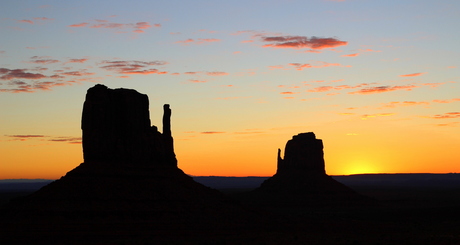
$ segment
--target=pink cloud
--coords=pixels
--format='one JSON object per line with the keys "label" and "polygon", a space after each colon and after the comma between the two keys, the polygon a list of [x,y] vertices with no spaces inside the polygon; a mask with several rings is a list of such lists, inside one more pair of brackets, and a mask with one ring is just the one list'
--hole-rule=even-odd
{"label": "pink cloud", "polygon": [[90,24],[86,22],[84,22],[82,23],[69,25],[69,27],[85,27]]}
{"label": "pink cloud", "polygon": [[229,75],[229,73],[223,72],[207,72],[206,74],[210,76],[224,76]]}
{"label": "pink cloud", "polygon": [[83,63],[87,61],[88,59],[83,58],[81,59],[71,59],[66,63]]}
{"label": "pink cloud", "polygon": [[195,83],[205,83],[208,81],[204,80],[199,80],[193,79],[189,79],[190,82]]}
{"label": "pink cloud", "polygon": [[24,19],[25,20],[18,20],[18,22],[23,23],[34,24],[34,22],[33,21]]}
{"label": "pink cloud", "polygon": [[302,52],[309,53],[321,53],[321,51],[315,50],[307,50]]}
{"label": "pink cloud", "polygon": [[282,69],[285,67],[281,65],[277,65],[275,66],[269,66],[270,71],[271,70],[278,69]]}
{"label": "pink cloud", "polygon": [[325,38],[313,37],[309,38],[305,36],[272,36],[270,37],[264,36],[260,38],[264,42],[269,42],[270,44],[263,45],[262,47],[269,48],[287,48],[300,49],[304,48],[315,49],[319,49],[332,48],[348,44],[348,42],[339,40],[335,38]]}
{"label": "pink cloud", "polygon": [[450,113],[438,114],[433,116],[429,116],[428,118],[439,119],[445,119],[460,118],[460,112],[448,112]]}
{"label": "pink cloud", "polygon": [[429,105],[430,103],[426,101],[402,101],[404,102],[396,101],[392,101],[394,102],[384,103],[382,106],[382,107],[387,108],[393,108],[401,106],[408,106],[425,105]]}
{"label": "pink cloud", "polygon": [[280,92],[280,94],[295,94],[299,92],[297,92],[285,91],[287,92]]}
{"label": "pink cloud", "polygon": [[455,99],[445,100],[434,100],[431,102],[438,103],[450,103],[460,101],[460,98],[453,98]]}
{"label": "pink cloud", "polygon": [[329,91],[334,89],[334,87],[330,86],[319,86],[321,87],[317,87],[313,89],[307,90],[309,92],[324,92]]}
{"label": "pink cloud", "polygon": [[427,73],[428,72],[424,72],[422,73],[412,73],[412,74],[398,75],[401,77],[410,77],[419,76]]}
{"label": "pink cloud", "polygon": [[359,53],[354,53],[353,54],[343,55],[340,56],[344,57],[354,57],[359,56]]}
{"label": "pink cloud", "polygon": [[194,42],[196,40],[192,39],[186,39],[188,40],[178,41],[175,43],[181,43],[185,44]]}

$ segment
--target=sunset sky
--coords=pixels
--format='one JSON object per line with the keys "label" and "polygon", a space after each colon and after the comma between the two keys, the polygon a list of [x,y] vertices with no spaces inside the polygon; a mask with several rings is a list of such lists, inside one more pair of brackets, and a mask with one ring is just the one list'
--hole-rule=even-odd
{"label": "sunset sky", "polygon": [[460,172],[460,11],[460,0],[413,0],[391,1],[363,0],[299,0],[217,1],[205,0],[183,1],[29,1],[16,1],[1,1],[0,13],[0,178],[59,178],[82,162],[80,119],[86,90],[98,83],[114,88],[132,88],[149,96],[151,122],[161,128],[162,105],[168,103],[173,110],[172,129],[179,166],[186,174],[202,176],[270,176],[275,173],[277,148],[282,148],[292,136],[302,132],[313,132],[323,140],[327,174],[334,175],[365,173],[439,173]]}

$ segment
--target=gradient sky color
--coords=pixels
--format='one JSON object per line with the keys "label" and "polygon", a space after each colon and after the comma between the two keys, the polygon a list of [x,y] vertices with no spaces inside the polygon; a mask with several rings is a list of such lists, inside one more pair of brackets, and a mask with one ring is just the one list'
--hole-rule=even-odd
{"label": "gradient sky color", "polygon": [[183,1],[30,1],[2,1],[0,9],[0,156],[0,178],[58,178],[82,162],[80,119],[86,90],[98,83],[114,88],[132,88],[149,96],[152,125],[161,126],[162,104],[169,103],[173,111],[172,127],[179,167],[188,174],[206,176],[271,176],[275,173],[277,152],[295,134],[312,131],[323,140],[327,173],[331,175],[366,173],[439,173],[460,172],[460,31],[460,0],[418,0],[388,1],[366,0],[311,0],[211,1],[205,0]]}

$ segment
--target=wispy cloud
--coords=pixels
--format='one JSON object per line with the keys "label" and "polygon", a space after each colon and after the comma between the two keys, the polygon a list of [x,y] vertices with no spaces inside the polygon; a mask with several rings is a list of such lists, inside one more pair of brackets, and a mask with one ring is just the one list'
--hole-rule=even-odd
{"label": "wispy cloud", "polygon": [[200,44],[216,42],[220,42],[222,40],[220,39],[208,38],[202,39],[203,38],[194,39],[190,39],[192,38],[180,41],[176,41],[176,43],[183,44],[183,45],[194,44]]}
{"label": "wispy cloud", "polygon": [[81,144],[82,142],[82,138],[80,137],[73,137],[62,136],[58,137],[54,137],[47,140],[49,141],[54,142],[60,142],[72,144]]}
{"label": "wispy cloud", "polygon": [[427,101],[394,101],[392,102],[382,104],[382,107],[380,108],[393,108],[403,106],[409,106],[424,105],[428,105],[431,103]]}
{"label": "wispy cloud", "polygon": [[89,23],[87,22],[83,22],[81,23],[69,25],[69,27],[85,27],[89,25]]}
{"label": "wispy cloud", "polygon": [[460,118],[460,112],[448,112],[448,113],[433,115],[435,116],[425,116],[425,118],[440,119],[447,119]]}
{"label": "wispy cloud", "polygon": [[209,81],[203,80],[193,79],[189,79],[190,82],[195,83],[205,83]]}
{"label": "wispy cloud", "polygon": [[100,68],[111,71],[121,74],[141,74],[145,75],[150,74],[166,74],[167,72],[159,70],[155,68],[150,68],[153,66],[159,66],[169,64],[164,61],[152,61],[148,62],[142,61],[109,61],[107,60],[102,62]]}
{"label": "wispy cloud", "polygon": [[195,75],[199,76],[203,75],[212,76],[225,76],[230,75],[229,73],[221,71],[214,71],[210,72],[206,71],[189,71],[182,74],[187,75]]}
{"label": "wispy cloud", "polygon": [[388,92],[392,91],[403,90],[409,91],[413,89],[413,88],[417,88],[419,86],[411,85],[406,85],[402,86],[380,86],[364,88],[357,91],[347,93],[350,94],[371,94]]}
{"label": "wispy cloud", "polygon": [[82,59],[71,59],[65,63],[83,63],[89,60],[85,58],[80,58]]}
{"label": "wispy cloud", "polygon": [[365,114],[361,116],[361,119],[366,120],[371,118],[382,117],[395,115],[395,113],[380,113],[378,114]]}
{"label": "wispy cloud", "polygon": [[449,103],[456,102],[460,102],[460,98],[453,98],[455,99],[445,100],[434,100],[431,102],[438,103]]}
{"label": "wispy cloud", "polygon": [[30,139],[43,138],[48,136],[42,135],[5,135],[6,137],[13,138],[10,140],[15,141],[25,141]]}
{"label": "wispy cloud", "polygon": [[220,134],[225,133],[227,132],[215,131],[205,131],[203,132],[199,132],[202,134]]}
{"label": "wispy cloud", "polygon": [[354,57],[359,56],[359,53],[352,53],[354,54],[340,55],[343,57]]}
{"label": "wispy cloud", "polygon": [[268,66],[270,70],[281,69],[288,70],[290,66],[297,70],[303,70],[309,68],[315,68],[334,67],[332,66],[339,67],[352,67],[349,65],[343,65],[339,63],[329,63],[321,61],[316,61],[312,64],[308,63],[290,63],[286,66],[282,65]]}
{"label": "wispy cloud", "polygon": [[[21,93],[23,92],[27,93],[31,93],[39,91],[47,91],[52,90],[53,87],[67,86],[77,84],[81,81],[91,81],[91,76],[96,74],[93,72],[88,72],[87,69],[83,69],[72,71],[70,67],[63,67],[63,69],[55,70],[51,70],[46,67],[36,67],[29,69],[18,69],[0,68],[0,81],[3,80],[8,82],[0,84],[0,92]],[[29,63],[44,65],[59,63],[61,61],[54,59],[35,56]],[[74,77],[80,77],[76,81]],[[67,79],[72,76],[71,80]]]}
{"label": "wispy cloud", "polygon": [[225,76],[230,74],[226,72],[217,71],[215,72],[206,72],[207,75],[212,76]]}
{"label": "wispy cloud", "polygon": [[[152,25],[148,22],[125,23],[121,23],[111,22],[107,20],[94,20],[94,22],[83,22],[69,25],[69,27],[76,28],[85,28],[83,27],[92,28],[117,29],[119,30],[124,29],[130,30],[135,33],[142,33],[146,30],[152,27]],[[157,27],[157,28],[161,27],[161,24],[154,24],[153,27]]]}
{"label": "wispy cloud", "polygon": [[11,141],[20,141],[37,140],[41,141],[58,142],[62,142],[72,144],[81,144],[83,138],[79,137],[58,136],[37,135],[4,135],[7,137],[11,138]]}
{"label": "wispy cloud", "polygon": [[45,59],[40,59],[40,57],[35,57],[37,56],[31,58],[35,60],[30,61],[30,63],[41,64],[49,64],[58,63],[61,61],[54,59],[49,59],[51,58]]}
{"label": "wispy cloud", "polygon": [[423,72],[421,73],[414,73],[410,74],[398,75],[401,77],[409,77],[420,76],[427,73],[428,72]]}
{"label": "wispy cloud", "polygon": [[27,69],[14,69],[0,68],[0,80],[4,80],[21,79],[42,79],[48,77],[44,75],[37,73],[33,73],[27,72]]}
{"label": "wispy cloud", "polygon": [[306,48],[313,49],[319,49],[332,48],[340,46],[347,45],[349,42],[339,40],[336,38],[327,38],[313,37],[309,38],[305,36],[262,36],[260,41],[264,42],[269,43],[262,46],[262,47],[267,48],[285,48],[302,49]]}
{"label": "wispy cloud", "polygon": [[327,86],[322,86],[307,90],[307,92],[325,92],[333,90],[337,90],[352,89],[360,88],[365,86],[369,86],[371,84],[367,83],[363,83],[356,85],[353,86],[347,85]]}
{"label": "wispy cloud", "polygon": [[24,20],[19,20],[16,22],[23,23],[33,24],[35,23],[31,20],[30,20],[22,19]]}

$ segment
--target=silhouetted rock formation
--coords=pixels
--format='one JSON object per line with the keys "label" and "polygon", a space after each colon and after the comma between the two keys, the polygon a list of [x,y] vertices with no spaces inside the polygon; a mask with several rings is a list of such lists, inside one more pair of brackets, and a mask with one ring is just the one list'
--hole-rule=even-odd
{"label": "silhouetted rock formation", "polygon": [[60,179],[53,182],[27,197],[10,202],[0,215],[12,222],[0,228],[15,239],[25,238],[24,234],[30,234],[39,228],[43,237],[48,238],[60,235],[64,237],[81,236],[116,236],[136,233],[153,235],[154,234],[182,232],[199,229],[212,229],[224,226],[240,215],[247,215],[224,199],[221,193],[196,182],[178,168],[173,146],[170,121],[171,111],[168,105],[164,105],[163,133],[158,132],[157,127],[150,126],[148,97],[132,89],[110,89],[103,85],[96,85],[88,90],[82,116],[84,162]]}
{"label": "silhouetted rock formation", "polygon": [[170,123],[171,111],[168,105],[164,105],[163,134],[158,131],[156,126],[150,126],[149,111],[149,104],[147,95],[141,94],[134,90],[128,89],[109,89],[103,85],[97,85],[88,90],[84,104],[82,119],[84,162],[101,161],[108,161],[114,163],[136,164],[138,166],[177,166],[177,162],[173,148],[173,140],[171,134]]}
{"label": "silhouetted rock formation", "polygon": [[313,132],[297,134],[290,140],[286,143],[284,160],[281,156],[281,150],[278,149],[277,171],[275,175],[263,182],[260,187],[253,191],[250,196],[247,196],[247,200],[259,205],[274,206],[320,206],[351,205],[360,203],[369,199],[353,191],[353,190],[338,182],[326,174],[323,153],[323,145],[322,140],[316,138]]}
{"label": "silhouetted rock formation", "polygon": [[283,174],[293,172],[304,172],[312,174],[316,174],[325,175],[325,165],[323,155],[323,145],[322,140],[316,138],[313,132],[308,133],[302,133],[295,136],[287,142],[285,149],[285,155],[283,160],[281,157],[281,149],[278,149],[278,153],[277,174]]}

